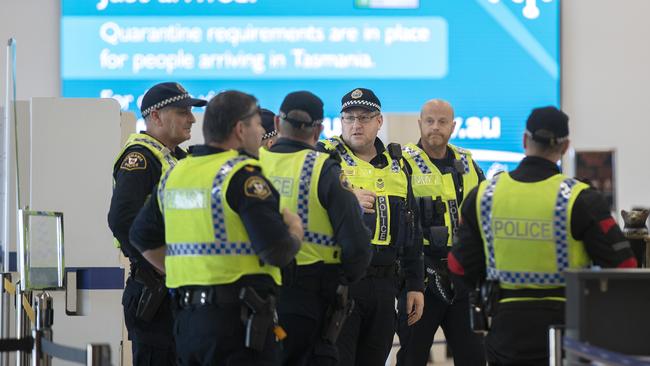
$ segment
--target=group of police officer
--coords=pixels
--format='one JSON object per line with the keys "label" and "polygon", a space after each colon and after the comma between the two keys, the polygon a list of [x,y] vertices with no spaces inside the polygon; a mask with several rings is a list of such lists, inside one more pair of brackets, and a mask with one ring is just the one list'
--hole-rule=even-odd
{"label": "group of police officer", "polygon": [[[147,90],[140,106],[147,130],[130,136],[113,167],[114,187],[108,224],[132,266],[123,297],[125,322],[132,343],[134,365],[385,365],[396,331],[400,341],[397,365],[426,365],[436,330],[442,328],[457,365],[534,365],[547,363],[546,326],[563,322],[563,270],[595,264],[612,267],[636,267],[631,250],[597,191],[561,174],[556,164],[568,147],[568,116],[551,106],[533,110],[523,140],[527,156],[516,170],[487,180],[469,152],[448,143],[455,126],[453,107],[442,99],[424,103],[418,121],[421,137],[417,144],[384,144],[377,136],[383,122],[380,99],[369,89],[356,88],[341,99],[342,135],[319,141],[323,126],[323,101],[307,90],[289,93],[276,113],[260,109],[255,97],[238,91],[224,91],[207,102],[193,97],[178,83],[160,83]],[[491,327],[485,340],[470,321],[470,291],[487,282],[494,290]],[[189,154],[177,145],[189,139],[194,118],[190,108],[205,106],[203,129],[205,144],[190,147]]]}

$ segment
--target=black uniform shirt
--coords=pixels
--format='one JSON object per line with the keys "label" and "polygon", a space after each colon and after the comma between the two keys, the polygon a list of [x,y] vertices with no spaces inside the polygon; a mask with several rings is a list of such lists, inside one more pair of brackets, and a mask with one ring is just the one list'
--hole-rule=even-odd
{"label": "black uniform shirt", "polygon": [[[341,266],[347,283],[355,282],[363,276],[371,258],[370,233],[363,223],[361,210],[358,201],[343,178],[339,162],[333,159],[327,159],[324,164],[320,174],[318,188],[318,199],[326,210],[333,229],[336,242],[341,246]],[[301,142],[285,138],[279,138],[269,150],[276,153],[291,153],[307,149],[314,150],[312,146]]]}
{"label": "black uniform shirt", "polygon": [[[419,225],[415,225],[416,231],[412,243],[404,243],[403,251],[399,257],[400,248],[395,245],[383,246],[373,245],[374,252],[371,265],[376,266],[386,266],[395,264],[398,258],[405,277],[407,291],[424,291],[424,285],[423,278],[424,274],[422,252],[423,243],[421,230],[419,230]],[[391,213],[390,222],[391,230],[390,234],[392,239],[398,238],[398,230],[402,230],[406,229],[406,225],[399,221],[399,215],[397,214],[404,205],[403,199],[396,197],[389,197],[389,202]],[[369,163],[379,169],[383,169],[391,163],[384,154],[386,148],[380,139],[376,138],[374,143],[377,154]],[[414,215],[414,223],[419,221],[417,206],[409,179],[407,198]],[[373,213],[364,213],[364,221],[367,227],[374,233],[376,225],[376,216],[377,212]],[[319,142],[317,146],[317,150],[328,152],[323,143]],[[410,168],[408,164],[404,165],[410,175]],[[367,189],[370,187],[356,187]]]}
{"label": "black uniform shirt", "polygon": [[[600,194],[595,190],[590,188],[580,192],[576,199],[572,210],[571,221],[571,233],[574,238],[584,242],[586,251],[595,264],[604,267],[636,267],[636,262],[629,244],[619,227],[611,216],[608,205]],[[477,194],[478,188],[474,188],[469,194],[462,207],[462,222],[449,257],[449,267],[452,273],[463,277],[468,285],[474,286],[477,282],[485,278],[486,262],[483,243],[478,224],[476,209]],[[521,182],[539,182],[559,173],[559,169],[556,164],[546,159],[531,156],[525,158],[516,169],[511,172],[510,176],[515,180]]]}
{"label": "black uniform shirt", "polygon": [[[114,237],[120,242],[123,253],[133,262],[144,263],[141,255],[131,244],[129,240],[129,230],[138,212],[144,204],[147,197],[151,194],[153,188],[161,178],[162,165],[149,149],[140,145],[133,145],[125,150],[118,160],[113,169],[113,176],[115,183],[108,216],[108,223]],[[172,155],[178,159],[185,158],[186,152],[177,146]]]}
{"label": "black uniform shirt", "polygon": [[[248,166],[234,173],[226,192],[226,199],[231,208],[239,215],[248,234],[254,251],[265,263],[279,267],[287,265],[294,257],[300,247],[300,242],[291,236],[279,212],[279,195],[268,180],[262,175],[258,167]],[[135,220],[130,232],[130,240],[138,250],[143,251],[159,248],[165,244],[165,232],[163,216],[159,208],[156,187]],[[203,156],[223,152],[225,150],[205,145],[199,145],[191,147],[190,152],[193,156]],[[247,184],[254,181],[257,185]],[[255,177],[260,179],[248,180]]]}

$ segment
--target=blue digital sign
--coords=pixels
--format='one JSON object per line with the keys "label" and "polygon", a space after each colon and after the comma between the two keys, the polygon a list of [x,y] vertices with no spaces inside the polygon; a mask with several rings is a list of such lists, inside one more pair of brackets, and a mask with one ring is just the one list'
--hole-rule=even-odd
{"label": "blue digital sign", "polygon": [[417,112],[426,100],[436,98],[449,100],[455,108],[457,125],[452,142],[473,151],[484,169],[513,166],[521,158],[524,121],[532,108],[545,105],[559,106],[559,0],[339,0],[317,1],[291,0],[98,0],[90,1],[62,0],[61,41],[61,61],[62,95],[69,97],[115,97],[125,110],[138,111],[139,100],[146,89],[158,81],[179,81],[195,96],[209,98],[221,90],[236,89],[254,94],[265,108],[276,110],[287,92],[304,89],[312,91],[324,99],[330,129],[336,130],[341,96],[357,86],[373,89],[382,101],[383,111],[388,113]]}

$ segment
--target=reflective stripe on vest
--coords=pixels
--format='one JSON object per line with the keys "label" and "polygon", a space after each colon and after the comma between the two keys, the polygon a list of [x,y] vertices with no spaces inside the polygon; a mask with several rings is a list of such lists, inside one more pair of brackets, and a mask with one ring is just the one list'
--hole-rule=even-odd
{"label": "reflective stripe on vest", "polygon": [[138,138],[131,140],[136,143],[139,143],[143,145],[147,145],[160,152],[167,163],[171,168],[177,163],[177,159],[171,156],[169,149],[160,144],[152,139]]}
{"label": "reflective stripe on vest", "polygon": [[312,173],[316,160],[317,154],[315,151],[311,151],[306,156],[300,175],[300,179],[298,197],[297,214],[301,217],[303,226],[305,228],[304,237],[305,241],[320,245],[330,246],[334,246],[336,243],[333,237],[314,232],[308,230],[309,204],[309,193],[312,177]]}
{"label": "reflective stripe on vest", "polygon": [[494,191],[500,176],[498,175],[488,182],[480,201],[480,212],[481,226],[484,236],[487,253],[487,279],[498,280],[503,283],[518,284],[549,285],[564,285],[565,281],[562,272],[569,267],[568,242],[568,216],[569,202],[573,188],[577,182],[573,179],[567,178],[561,182],[556,198],[553,219],[553,236],[555,243],[555,248],[557,271],[553,273],[535,272],[521,272],[498,270],[495,258],[494,234],[492,224]]}

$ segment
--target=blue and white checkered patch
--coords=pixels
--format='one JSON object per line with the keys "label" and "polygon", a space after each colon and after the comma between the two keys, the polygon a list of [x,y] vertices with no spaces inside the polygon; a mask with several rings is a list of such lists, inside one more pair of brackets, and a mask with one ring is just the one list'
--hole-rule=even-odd
{"label": "blue and white checkered patch", "polygon": [[408,146],[403,146],[402,150],[409,154],[412,157],[422,174],[431,174],[431,171],[422,157],[419,153]]}
{"label": "blue and white checkered patch", "polygon": [[304,161],[300,174],[297,207],[297,213],[301,218],[304,227],[307,227],[308,220],[309,198],[309,194],[311,183],[313,169],[316,159],[317,153],[313,151],[307,154]]}
{"label": "blue and white checkered patch", "polygon": [[397,159],[393,159],[391,165],[391,172],[394,173],[399,173],[401,169],[399,162]]}
{"label": "blue and white checkered patch", "polygon": [[254,253],[251,243],[242,242],[236,243],[232,242],[228,243],[224,242],[218,243],[169,243],[167,247],[166,255],[171,256],[198,256],[221,255],[253,255]]}
{"label": "blue and white checkered patch", "polygon": [[342,142],[337,139],[333,138],[330,138],[326,140],[329,141],[335,148],[338,153],[339,151],[339,154],[344,162],[349,166],[355,166],[357,165],[353,158],[350,155],[344,145],[342,149],[336,149],[336,147],[344,143],[342,143]]}
{"label": "blue and white checkered patch", "polygon": [[169,165],[171,167],[175,166],[176,162],[178,161],[171,156],[170,155],[168,149],[154,141],[149,140],[147,139],[139,138],[135,138],[133,141],[145,144],[150,146],[159,151],[163,156],[165,160]]}
{"label": "blue and white checkered patch", "polygon": [[463,165],[463,174],[467,174],[470,172],[470,168],[468,158],[466,154],[461,153],[460,155],[460,159]]}
{"label": "blue and white checkered patch", "polygon": [[165,172],[160,181],[158,190],[157,192],[159,204],[159,207],[161,207],[161,211],[164,215],[164,192],[167,181],[169,176],[173,169],[173,166]]}
{"label": "blue and white checkered patch", "polygon": [[227,237],[225,223],[225,215],[223,209],[222,195],[223,183],[228,175],[233,169],[235,165],[248,159],[246,156],[238,156],[225,162],[221,167],[214,178],[212,190],[212,201],[211,206],[213,221],[215,240],[216,243],[227,243]]}
{"label": "blue and white checkered patch", "polygon": [[487,181],[487,186],[480,201],[480,207],[481,225],[485,238],[488,251],[488,279],[497,279],[494,277],[490,277],[490,270],[496,270],[494,247],[494,238],[491,225],[492,219],[492,212],[494,191],[500,175],[497,175],[488,182]]}
{"label": "blue and white checkered patch", "polygon": [[569,267],[568,244],[568,237],[570,228],[568,228],[568,205],[571,195],[573,187],[578,183],[575,179],[567,178],[560,184],[560,188],[557,196],[554,214],[554,231],[555,239],[557,244],[556,249],[556,256],[558,272],[562,272]]}
{"label": "blue and white checkered patch", "polygon": [[309,243],[326,246],[335,246],[336,244],[334,238],[326,235],[305,230],[304,235],[304,241]]}
{"label": "blue and white checkered patch", "polygon": [[309,195],[314,166],[318,155],[318,153],[314,151],[307,153],[301,170],[299,184],[297,208],[297,213],[301,218],[304,229],[304,241],[315,244],[329,246],[335,246],[335,239],[326,235],[312,232],[307,230],[308,226],[309,208]]}

